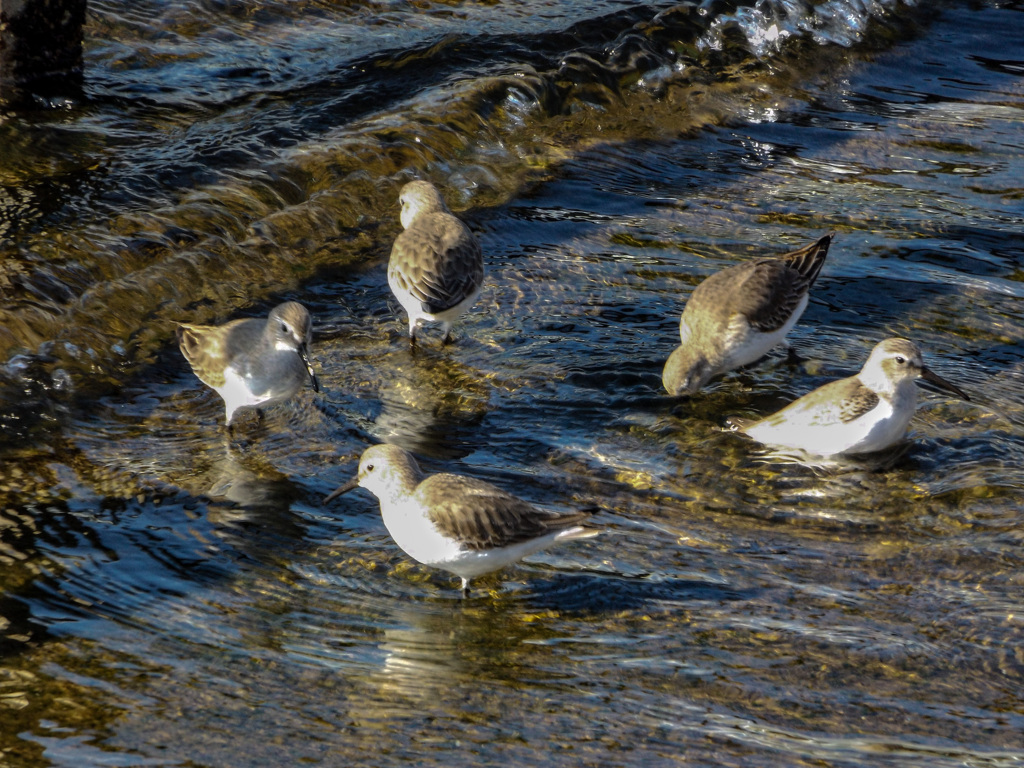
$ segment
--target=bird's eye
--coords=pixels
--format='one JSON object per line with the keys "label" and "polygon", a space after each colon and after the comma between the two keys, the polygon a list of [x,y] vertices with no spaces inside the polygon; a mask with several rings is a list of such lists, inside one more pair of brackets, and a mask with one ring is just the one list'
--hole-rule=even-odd
{"label": "bird's eye", "polygon": [[291,331],[286,323],[282,323],[281,325],[281,329],[283,333],[288,333]]}
{"label": "bird's eye", "polygon": [[907,361],[905,357],[901,355],[898,355],[894,358],[897,363],[897,364],[902,365],[906,364]]}
{"label": "bird's eye", "polygon": [[368,464],[365,469],[369,474],[369,472],[373,472],[375,468],[373,464]]}

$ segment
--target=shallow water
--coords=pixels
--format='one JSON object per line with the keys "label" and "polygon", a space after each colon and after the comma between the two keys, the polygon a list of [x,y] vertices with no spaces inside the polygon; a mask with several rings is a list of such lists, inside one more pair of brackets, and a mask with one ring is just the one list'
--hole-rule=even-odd
{"label": "shallow water", "polygon": [[[0,531],[0,765],[480,765],[501,761],[553,765],[1018,765],[1024,758],[1021,489],[1024,484],[1022,261],[1024,150],[1024,6],[1003,1],[922,8],[872,3],[696,7],[552,4],[91,3],[85,93],[0,120],[0,258],[3,262]],[[464,602],[453,577],[413,565],[389,539],[373,499],[361,490],[323,507],[321,497],[350,476],[362,448],[383,439],[411,448],[430,471],[454,470],[492,481],[556,512],[596,503],[604,535],[551,550],[484,579]],[[972,395],[971,403],[925,392],[907,446],[871,464],[821,468],[780,462],[723,428],[727,416],[765,414],[825,381],[857,371],[874,342],[896,333],[918,341],[931,368]],[[828,231],[838,232],[807,312],[789,337],[802,363],[777,353],[685,402],[664,397],[659,380],[687,294],[702,277],[746,257],[795,248]],[[314,356],[322,385],[226,439],[219,399],[200,385],[173,346],[173,320],[260,315],[282,298],[301,300],[315,316]],[[481,239],[489,272],[481,299],[446,348],[431,333],[414,355],[383,269],[397,225],[397,188],[415,173],[434,179]]]}

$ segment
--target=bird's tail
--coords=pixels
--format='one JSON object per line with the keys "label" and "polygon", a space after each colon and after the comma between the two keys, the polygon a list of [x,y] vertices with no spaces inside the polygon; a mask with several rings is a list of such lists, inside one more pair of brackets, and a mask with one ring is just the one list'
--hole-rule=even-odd
{"label": "bird's tail", "polygon": [[815,242],[788,254],[784,257],[791,268],[797,271],[807,282],[808,289],[812,286],[821,270],[830,245],[835,236],[835,232],[831,232],[822,237]]}

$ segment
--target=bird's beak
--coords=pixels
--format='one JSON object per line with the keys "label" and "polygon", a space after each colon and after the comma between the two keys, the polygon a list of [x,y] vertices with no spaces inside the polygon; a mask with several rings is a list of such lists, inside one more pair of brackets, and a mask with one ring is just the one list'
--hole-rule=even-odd
{"label": "bird's beak", "polygon": [[302,360],[305,365],[311,381],[314,392],[320,393],[319,384],[311,363],[309,359],[307,350],[305,345],[302,345],[299,349],[299,354]]}
{"label": "bird's beak", "polygon": [[939,387],[955,394],[964,400],[969,402],[971,399],[964,391],[947,381],[927,368],[922,366],[921,373],[921,378]]}
{"label": "bird's beak", "polygon": [[356,476],[346,483],[336,489],[324,498],[322,503],[326,504],[339,496],[352,490],[359,485],[359,478]]}

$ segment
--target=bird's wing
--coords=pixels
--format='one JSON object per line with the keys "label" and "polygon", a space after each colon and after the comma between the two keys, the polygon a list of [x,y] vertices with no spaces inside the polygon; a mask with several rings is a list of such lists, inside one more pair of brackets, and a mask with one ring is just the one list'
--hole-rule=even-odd
{"label": "bird's wing", "polygon": [[770,333],[782,328],[790,319],[807,291],[808,283],[783,261],[776,259],[762,259],[750,263],[742,276],[742,282],[736,289],[733,311],[745,317],[750,326],[761,332]]}
{"label": "bird's wing", "polygon": [[416,491],[416,496],[428,513],[429,518],[438,531],[444,535],[458,540],[471,550],[481,550],[511,545],[578,524],[587,515],[583,513],[555,516],[543,511],[484,481],[452,474],[432,475],[422,482]]}
{"label": "bird's wing", "polygon": [[751,327],[763,332],[773,332],[784,326],[790,319],[794,312],[817,278],[826,257],[833,235],[829,234],[809,245],[780,257],[766,258],[749,262],[736,271],[735,311],[745,316]]}
{"label": "bird's wing", "polygon": [[869,412],[878,405],[880,398],[874,391],[863,385],[856,376],[829,383],[798,399],[785,408],[761,421],[757,424],[777,425],[787,421],[804,424],[808,426],[824,426],[851,422]]}
{"label": "bird's wing", "polygon": [[224,372],[231,361],[227,348],[229,339],[240,348],[247,348],[259,338],[263,325],[262,321],[250,319],[238,319],[220,326],[210,326],[180,323],[176,332],[180,350],[198,377],[209,386],[215,388],[223,386],[225,382]]}
{"label": "bird's wing", "polygon": [[479,243],[462,222],[447,213],[440,212],[420,217],[413,226],[399,234],[393,249],[389,277],[393,277],[424,305],[424,310],[433,314],[454,307],[475,291],[483,281],[483,260]]}

